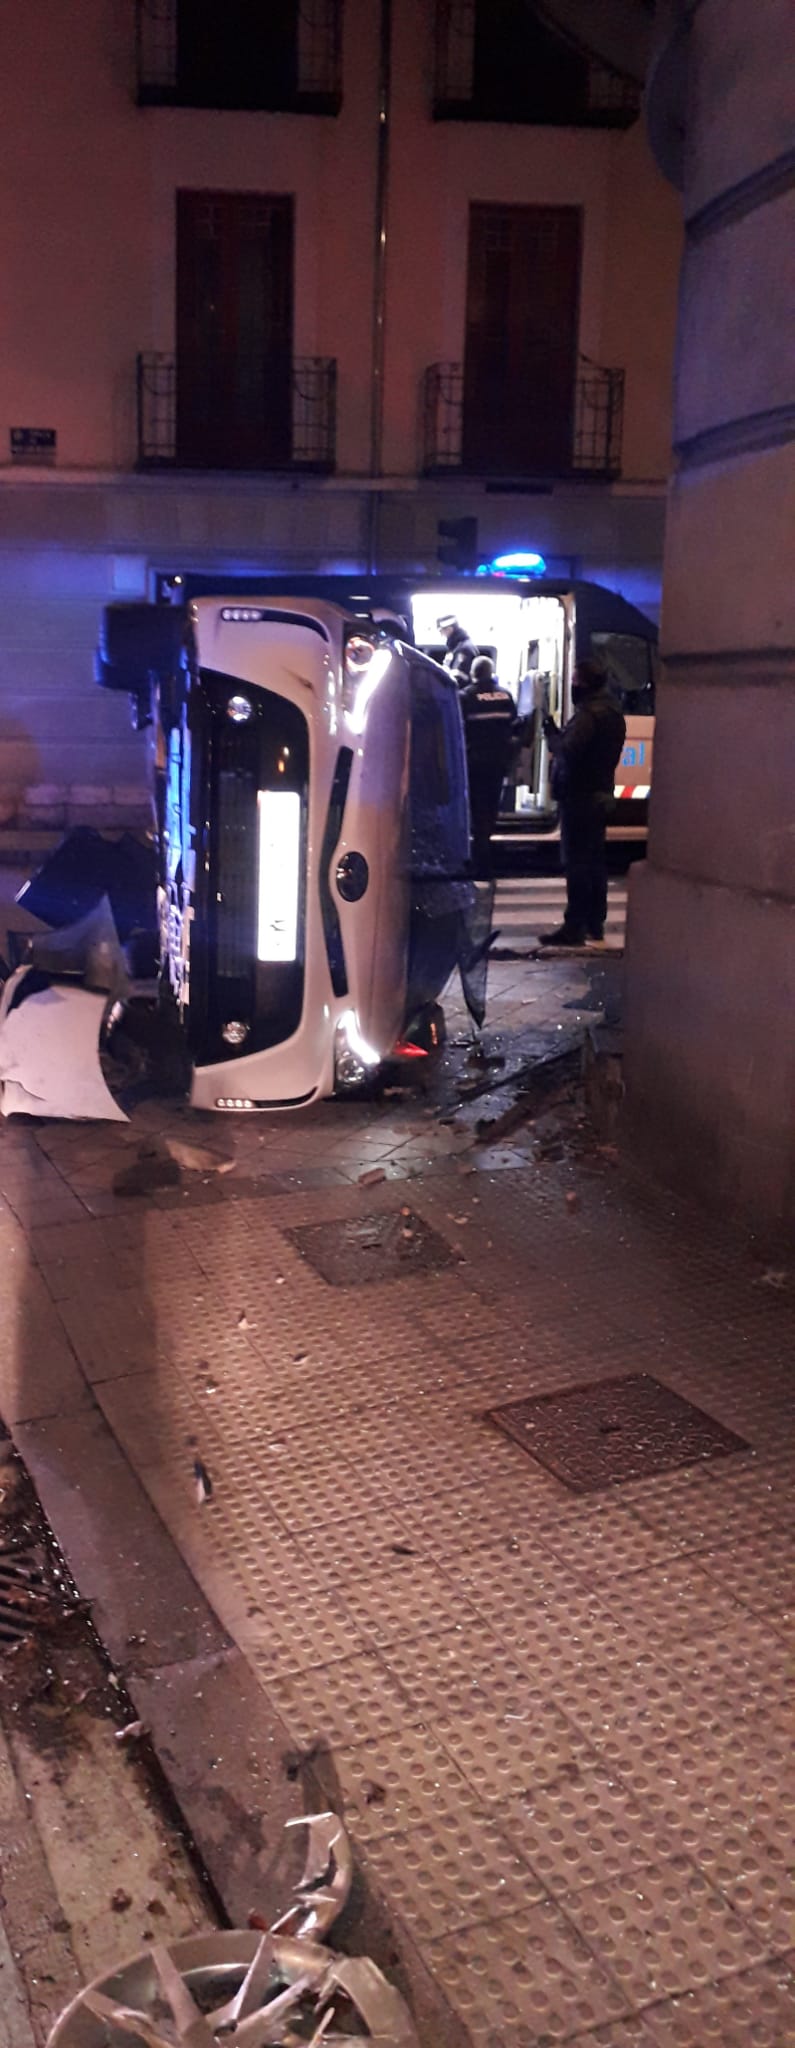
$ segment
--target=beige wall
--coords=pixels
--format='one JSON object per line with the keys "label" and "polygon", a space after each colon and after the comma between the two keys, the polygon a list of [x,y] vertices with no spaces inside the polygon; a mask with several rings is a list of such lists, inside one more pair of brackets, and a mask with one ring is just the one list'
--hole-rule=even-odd
{"label": "beige wall", "polygon": [[673,365],[676,333],[677,287],[682,245],[681,202],[654,165],[643,126],[639,123],[625,133],[611,136],[607,207],[606,270],[601,344],[604,362],[626,366],[623,456],[625,477],[636,479],[666,477],[670,468]]}
{"label": "beige wall", "polygon": [[[368,464],[378,9],[372,0],[346,0],[343,109],[338,119],[135,107],[134,10],[130,0],[29,0],[25,7],[5,11],[0,40],[0,121],[6,170],[0,201],[0,263],[6,287],[0,341],[0,463],[11,423],[56,426],[61,467],[128,469],[135,459],[135,358],[138,350],[174,348],[175,193],[180,187],[294,193],[296,202],[295,353],[336,356],[339,382],[338,468],[351,475]],[[675,208],[651,164],[639,126],[627,136],[430,120],[433,10],[425,0],[401,0],[395,5],[387,301],[385,470],[399,476],[416,472],[421,379],[427,364],[463,355],[469,200],[579,205],[584,215],[580,347],[588,356],[627,368],[626,476],[660,478],[667,467],[667,391],[678,243]]]}

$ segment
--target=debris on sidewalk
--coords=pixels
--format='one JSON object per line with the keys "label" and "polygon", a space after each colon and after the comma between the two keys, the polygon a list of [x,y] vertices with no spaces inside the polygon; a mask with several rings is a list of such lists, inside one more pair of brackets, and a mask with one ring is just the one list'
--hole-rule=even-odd
{"label": "debris on sidewalk", "polygon": [[199,1506],[213,1498],[213,1483],[207,1470],[201,1459],[195,1458],[193,1467],[196,1486],[196,1496]]}
{"label": "debris on sidewalk", "polygon": [[177,1166],[184,1171],[205,1174],[214,1173],[227,1174],[234,1169],[234,1159],[220,1155],[208,1148],[191,1145],[180,1139],[167,1135],[164,1140],[165,1149]]}
{"label": "debris on sidewalk", "polygon": [[759,1284],[779,1290],[783,1289],[788,1285],[789,1276],[786,1269],[768,1268],[759,1277]]}
{"label": "debris on sidewalk", "polygon": [[343,1824],[335,1813],[329,1811],[315,1815],[299,1816],[285,1824],[287,1829],[307,1827],[308,1835],[304,1871],[295,1888],[296,1900],[269,1930],[272,1934],[289,1933],[296,1938],[323,1940],[347,1903],[353,1880],[353,1859],[349,1840]]}
{"label": "debris on sidewalk", "polygon": [[104,896],[81,921],[56,932],[37,934],[28,941],[26,958],[5,981],[0,999],[0,1083],[3,1116],[18,1114],[65,1119],[128,1121],[106,1084],[100,1060],[101,1037],[128,985],[125,965],[109,901]]}
{"label": "debris on sidewalk", "polygon": [[118,1743],[139,1740],[146,1734],[146,1728],[142,1719],[138,1719],[115,1731],[115,1739]]}
{"label": "debris on sidewalk", "polygon": [[[127,1964],[93,1981],[70,2002],[53,2030],[47,2048],[92,2048],[98,2021],[107,2037],[118,2034],[150,2048],[172,2048],[175,2041],[189,2048],[209,2048],[224,2035],[243,2034],[258,2048],[269,2042],[306,2041],[308,2048],[330,2037],[361,2043],[369,2039],[385,2048],[419,2048],[417,2035],[403,1998],[368,1957],[339,1956],[322,1944],[349,1899],[353,1874],[352,1854],[346,1830],[333,1811],[300,1817],[286,1825],[309,1828],[304,1873],[295,1888],[295,1901],[271,1928],[254,1913],[248,1931],[215,1932],[153,1946]],[[112,1911],[123,1912],[129,1903],[121,1891],[111,1901]]]}
{"label": "debris on sidewalk", "polygon": [[0,1007],[0,1082],[2,1116],[21,1115],[51,1118],[127,1122],[126,1114],[111,1095],[102,1073],[99,1056],[100,1036],[107,1012],[107,997],[83,988],[51,984],[43,987],[32,979],[34,971],[23,967],[6,983]]}

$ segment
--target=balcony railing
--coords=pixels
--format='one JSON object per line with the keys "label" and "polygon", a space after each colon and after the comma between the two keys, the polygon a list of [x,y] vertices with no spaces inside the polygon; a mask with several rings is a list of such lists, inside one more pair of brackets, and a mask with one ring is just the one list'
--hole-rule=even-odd
{"label": "balcony railing", "polygon": [[[506,55],[503,71],[500,67],[499,18],[495,11],[490,23],[486,13],[489,0],[436,0],[433,109],[434,119],[494,120],[523,121],[536,124],[627,127],[639,116],[640,92],[633,80],[582,53],[547,31],[548,42],[558,50],[558,67],[569,57],[569,82],[562,106],[560,98],[549,94],[531,56],[526,54],[525,78],[512,72],[510,55]],[[485,8],[482,24],[494,37],[487,79],[478,76],[478,6]]]}
{"label": "balcony railing", "polygon": [[[554,472],[561,477],[592,477],[604,480],[620,476],[623,420],[624,369],[602,367],[581,356],[575,391],[574,418],[569,462]],[[431,474],[464,470],[464,366],[453,361],[431,364],[424,374],[422,473]]]}
{"label": "balcony railing", "polygon": [[336,114],[341,106],[341,50],[342,0],[295,0],[294,40],[286,75],[283,42],[279,55],[268,65],[267,0],[263,0],[263,47],[266,53],[261,72],[253,71],[243,47],[231,48],[222,6],[218,8],[218,35],[226,37],[215,68],[204,52],[201,77],[194,61],[189,29],[180,31],[177,0],[136,0],[137,99],[140,105],[183,105]]}
{"label": "balcony railing", "polygon": [[[175,355],[153,351],[137,357],[138,468],[143,469],[174,468],[185,466],[213,469],[248,467],[268,469],[284,468],[283,462],[242,464],[232,456],[228,461],[218,460],[216,435],[213,454],[203,463],[200,450],[192,446],[189,459],[179,449],[177,393],[177,363]],[[334,470],[336,458],[336,359],[320,357],[300,357],[293,360],[291,379],[292,403],[290,445],[286,466],[290,469],[326,474]]]}

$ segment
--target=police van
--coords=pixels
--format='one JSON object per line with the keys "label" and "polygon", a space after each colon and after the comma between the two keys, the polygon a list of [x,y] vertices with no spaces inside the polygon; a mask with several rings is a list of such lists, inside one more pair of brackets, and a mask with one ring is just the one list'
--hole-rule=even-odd
{"label": "police van", "polygon": [[514,765],[504,787],[497,837],[501,841],[556,829],[556,808],[550,785],[550,758],[541,723],[547,711],[562,725],[572,712],[571,688],[576,659],[595,654],[604,662],[610,688],[626,718],[626,740],[615,782],[616,809],[608,831],[611,836],[629,839],[646,837],[652,770],[658,632],[652,621],[617,594],[587,582],[562,583],[545,578],[531,579],[485,577],[413,588],[409,601],[413,631],[418,645],[439,661],[445,657],[438,621],[454,615],[477,649],[491,656],[499,683],[512,694],[522,729]]}
{"label": "police van", "polygon": [[[438,621],[454,614],[480,652],[491,655],[499,683],[513,695],[523,735],[504,789],[496,837],[507,842],[554,834],[558,817],[550,786],[550,758],[541,727],[547,709],[562,724],[572,713],[571,687],[576,659],[595,654],[603,658],[611,687],[627,721],[626,743],[615,781],[616,808],[607,834],[612,838],[643,841],[647,833],[653,757],[658,631],[653,621],[619,594],[590,581],[524,574],[494,573],[449,577],[379,575],[368,579],[353,571],[349,576],[257,578],[257,588],[333,602],[354,617],[382,612],[397,619],[404,638],[439,664],[447,651]],[[179,603],[217,591],[219,579],[187,570],[159,577],[157,597]],[[255,590],[252,577],[241,577],[231,586],[242,601]]]}

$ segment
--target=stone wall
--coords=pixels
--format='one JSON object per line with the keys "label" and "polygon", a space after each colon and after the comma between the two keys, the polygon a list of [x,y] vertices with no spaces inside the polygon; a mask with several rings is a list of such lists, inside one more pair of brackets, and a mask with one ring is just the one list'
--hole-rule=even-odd
{"label": "stone wall", "polygon": [[792,264],[795,168],[785,116],[789,12],[783,0],[750,10],[744,0],[703,0],[680,10],[679,35],[686,27],[685,251],[681,281],[675,404],[676,472],[670,491],[663,587],[662,637],[667,672],[660,697],[648,863],[632,875],[628,939],[626,1110],[638,1141],[657,1164],[699,1186],[720,1207],[741,1210],[765,1231],[795,1221],[795,459],[795,268]]}

